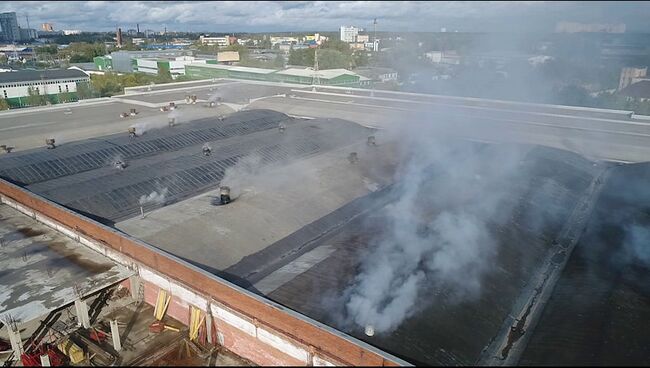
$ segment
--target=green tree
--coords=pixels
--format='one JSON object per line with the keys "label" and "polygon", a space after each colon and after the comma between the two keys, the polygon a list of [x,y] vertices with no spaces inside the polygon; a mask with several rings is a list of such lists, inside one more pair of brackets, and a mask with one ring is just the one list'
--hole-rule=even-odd
{"label": "green tree", "polygon": [[275,68],[279,69],[283,68],[285,64],[285,60],[282,54],[278,53],[274,59],[272,63],[272,66]]}
{"label": "green tree", "polygon": [[292,49],[290,52],[288,62],[289,65],[312,66],[314,65],[314,59],[315,49],[302,49],[296,50]]}
{"label": "green tree", "polygon": [[56,55],[58,52],[59,51],[57,45],[45,45],[47,46],[38,47],[34,50],[39,54],[45,54]]}
{"label": "green tree", "polygon": [[92,92],[91,87],[89,83],[81,82],[82,83],[77,83],[77,94],[79,99],[84,99],[91,98],[92,96]]}
{"label": "green tree", "polygon": [[46,96],[42,95],[38,92],[32,87],[28,87],[28,91],[27,104],[29,106],[41,106],[46,104],[47,100]]}
{"label": "green tree", "polygon": [[352,60],[350,56],[339,51],[334,49],[323,49],[318,51],[319,69],[336,69],[340,68],[351,69],[352,67]]}
{"label": "green tree", "polygon": [[262,41],[258,43],[259,46],[264,49],[270,49],[272,48],[272,44],[270,40],[268,39],[263,39]]}
{"label": "green tree", "polygon": [[345,54],[351,54],[352,50],[350,49],[349,44],[343,41],[335,39],[331,39],[322,43],[321,49],[330,49],[338,51]]}
{"label": "green tree", "polygon": [[0,110],[7,110],[11,107],[10,106],[7,100],[5,99],[0,99]]}

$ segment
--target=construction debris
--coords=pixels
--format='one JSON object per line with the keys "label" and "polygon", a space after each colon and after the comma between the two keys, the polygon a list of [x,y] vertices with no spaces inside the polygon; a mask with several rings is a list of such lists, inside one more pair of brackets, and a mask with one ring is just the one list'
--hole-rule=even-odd
{"label": "construction debris", "polygon": [[83,350],[69,339],[67,339],[61,343],[57,345],[58,349],[63,352],[67,356],[68,356],[72,364],[77,364],[83,361],[85,357]]}
{"label": "construction debris", "polygon": [[172,296],[168,296],[165,290],[159,289],[157,300],[154,311],[154,316],[157,321],[161,321],[165,315],[167,309]]}

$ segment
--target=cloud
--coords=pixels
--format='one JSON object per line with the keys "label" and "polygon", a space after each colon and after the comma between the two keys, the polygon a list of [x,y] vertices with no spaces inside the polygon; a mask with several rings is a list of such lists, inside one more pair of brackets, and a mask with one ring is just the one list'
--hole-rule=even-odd
{"label": "cloud", "polygon": [[46,22],[54,23],[56,29],[73,29],[111,31],[118,25],[124,29],[134,28],[137,22],[143,28],[161,30],[166,26],[169,30],[223,32],[306,31],[314,30],[335,31],[344,24],[370,28],[373,18],[378,18],[380,30],[403,31],[438,31],[442,26],[449,30],[476,31],[552,30],[558,21],[578,21],[608,23],[625,22],[630,30],[649,31],[650,27],[643,17],[650,12],[650,2],[537,2],[533,1],[511,2],[496,1],[478,2],[453,1],[449,2],[426,2],[416,1],[394,2],[362,1],[331,2],[327,1],[256,1],[244,2],[232,1],[206,2],[179,1],[175,2],[153,1],[136,1],[42,2],[0,2],[0,11],[16,11],[19,16],[19,23],[24,24],[24,16],[28,15],[33,26]]}

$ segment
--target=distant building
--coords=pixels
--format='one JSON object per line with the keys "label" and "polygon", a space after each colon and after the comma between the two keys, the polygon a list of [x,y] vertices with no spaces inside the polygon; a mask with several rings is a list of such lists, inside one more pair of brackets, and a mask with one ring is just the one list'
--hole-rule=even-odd
{"label": "distant building", "polygon": [[136,36],[138,32],[137,31],[136,29],[128,29],[126,33],[128,34],[126,35],[132,36]]}
{"label": "distant building", "polygon": [[200,36],[200,38],[199,39],[202,45],[216,45],[221,47],[230,45],[230,37],[228,36],[222,37],[218,37]]}
{"label": "distant building", "polygon": [[311,44],[311,41],[315,41],[316,44],[319,45],[328,40],[328,37],[323,36],[318,33],[313,34],[315,35],[307,35],[305,38],[305,42],[309,44]]}
{"label": "distant building", "polygon": [[38,33],[36,29],[28,28],[19,28],[20,38],[21,40],[26,41],[38,38]]}
{"label": "distant building", "polygon": [[14,45],[8,45],[0,47],[0,54],[4,55],[11,61],[19,61],[23,60],[32,59],[34,54],[33,48],[29,47],[22,47]]}
{"label": "distant building", "polygon": [[238,62],[240,61],[240,57],[239,52],[235,51],[223,51],[217,53],[217,58],[216,60],[220,63],[229,64],[233,62]]}
{"label": "distant building", "polygon": [[279,43],[280,44],[296,44],[301,41],[294,37],[273,37],[273,36],[269,38],[272,45],[273,46],[274,46]]}
{"label": "distant building", "polygon": [[364,43],[364,47],[366,50],[373,51],[378,51],[379,49],[379,40],[375,40],[372,42],[368,42]]}
{"label": "distant building", "polygon": [[77,35],[82,33],[82,31],[81,30],[73,29],[71,30],[63,30],[63,34],[66,35]]}
{"label": "distant building", "polygon": [[165,58],[161,57],[155,58],[137,58],[135,68],[134,66],[134,71],[148,74],[159,75],[169,72],[173,79],[180,75],[185,75],[185,66],[191,64],[217,64],[217,59],[201,59],[191,56],[178,56],[176,57],[169,57]]}
{"label": "distant building", "polygon": [[27,98],[29,95],[29,89],[33,90],[35,94],[45,95],[50,103],[56,103],[60,102],[64,92],[66,100],[74,100],[78,99],[77,93],[77,85],[81,83],[89,83],[90,79],[88,75],[80,70],[69,69],[67,70],[49,70],[27,71],[17,71],[9,73],[0,73],[0,90],[2,97],[13,107],[21,107],[28,106]]}
{"label": "distant building", "polygon": [[425,53],[425,57],[432,63],[449,64],[456,65],[460,64],[461,59],[459,55],[458,55],[456,51],[451,50],[449,51],[430,51]]}
{"label": "distant building", "polygon": [[110,71],[126,73],[134,72],[137,68],[137,58],[171,58],[183,56],[191,56],[191,52],[186,50],[176,50],[172,49],[170,50],[140,51],[119,51],[113,52],[109,55],[95,57],[93,60],[99,71]]}
{"label": "distant building", "polygon": [[367,86],[371,83],[370,79],[348,70],[344,69],[337,69],[321,70],[317,72],[310,68],[289,68],[284,70],[280,70],[234,66],[216,64],[190,64],[186,66],[186,75],[194,79],[226,78],[289,83],[311,85],[314,79],[315,73],[318,73],[319,80],[322,85],[358,86]]}
{"label": "distant building", "polygon": [[144,38],[132,38],[132,43],[135,45],[143,45],[146,41],[146,39]]}
{"label": "distant building", "polygon": [[0,35],[3,40],[9,42],[21,41],[19,30],[16,13],[14,12],[7,12],[5,13],[0,13],[0,29],[3,31]]}
{"label": "distant building", "polygon": [[560,33],[624,33],[626,29],[626,24],[587,24],[571,22],[558,22],[556,26],[555,32]]}
{"label": "distant building", "polygon": [[373,67],[355,68],[354,72],[360,75],[369,79],[374,82],[380,82],[384,83],[398,80],[398,72],[394,70],[389,68]]}
{"label": "distant building", "polygon": [[355,42],[360,29],[354,26],[341,26],[340,29],[340,40],[348,43]]}
{"label": "distant building", "polygon": [[369,42],[369,35],[357,35],[356,40],[357,43],[364,43]]}
{"label": "distant building", "polygon": [[54,31],[53,26],[51,23],[45,23],[41,24],[41,30],[45,32],[52,32]]}
{"label": "distant building", "polygon": [[647,76],[647,67],[640,68],[632,67],[624,67],[621,71],[618,89],[619,91],[634,83],[639,80],[634,80],[636,79],[643,78]]}

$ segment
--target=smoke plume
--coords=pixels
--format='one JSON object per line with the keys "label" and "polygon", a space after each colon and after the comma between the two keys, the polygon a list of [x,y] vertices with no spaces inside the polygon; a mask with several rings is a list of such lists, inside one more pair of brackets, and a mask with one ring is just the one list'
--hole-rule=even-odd
{"label": "smoke plume", "polygon": [[150,194],[146,195],[142,195],[139,200],[139,203],[141,206],[152,203],[155,204],[163,204],[168,193],[168,188],[166,187],[158,191],[152,191]]}
{"label": "smoke plume", "polygon": [[374,237],[365,253],[357,276],[341,297],[345,307],[344,316],[337,322],[348,328],[371,326],[379,333],[394,330],[405,319],[415,313],[422,293],[444,289],[453,302],[460,302],[480,296],[482,279],[497,255],[497,243],[487,224],[505,223],[510,216],[511,209],[502,201],[507,195],[506,184],[515,174],[526,152],[524,148],[509,146],[505,147],[480,145],[469,143],[451,143],[429,128],[421,126],[409,132],[400,131],[403,152],[394,190],[398,199],[375,217],[381,224],[381,230]]}

